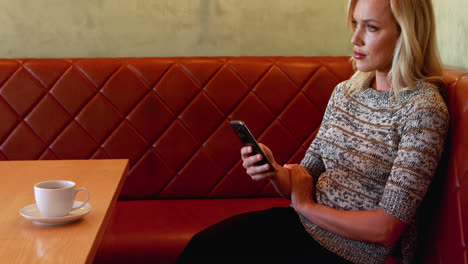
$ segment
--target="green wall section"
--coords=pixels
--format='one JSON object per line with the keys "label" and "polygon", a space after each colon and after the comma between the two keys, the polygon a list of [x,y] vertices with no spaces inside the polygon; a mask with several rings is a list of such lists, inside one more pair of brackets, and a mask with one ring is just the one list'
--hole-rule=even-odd
{"label": "green wall section", "polygon": [[[351,34],[346,26],[346,0],[155,0],[0,0],[0,57],[8,58],[79,57],[139,57],[162,56],[290,56],[351,55],[352,49],[350,42]],[[463,14],[463,10],[468,10],[468,0],[434,0],[439,30],[439,43],[444,63],[457,68],[468,68],[468,16]]]}

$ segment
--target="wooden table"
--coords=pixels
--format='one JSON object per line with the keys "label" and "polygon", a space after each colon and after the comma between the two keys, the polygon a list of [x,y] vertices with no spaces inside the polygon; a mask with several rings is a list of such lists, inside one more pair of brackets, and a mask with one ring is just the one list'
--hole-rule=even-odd
{"label": "wooden table", "polygon": [[[0,161],[0,202],[1,206],[0,229],[0,262],[5,263],[92,263],[114,206],[126,177],[128,168],[128,160],[59,160],[55,161]],[[81,219],[71,223],[60,225],[51,225],[37,224],[22,217],[19,212],[23,207],[35,203],[34,196],[34,184],[45,180],[70,180],[76,182],[77,188],[86,187],[90,193],[90,203],[92,210]],[[85,194],[79,191],[76,200],[84,200]]]}

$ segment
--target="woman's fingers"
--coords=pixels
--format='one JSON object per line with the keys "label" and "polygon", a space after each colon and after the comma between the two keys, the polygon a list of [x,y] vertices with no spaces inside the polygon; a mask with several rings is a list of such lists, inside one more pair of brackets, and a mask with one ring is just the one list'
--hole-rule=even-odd
{"label": "woman's fingers", "polygon": [[243,167],[247,169],[252,166],[256,165],[256,163],[262,159],[262,155],[260,154],[256,154],[256,155],[245,157],[247,158],[243,158]]}
{"label": "woman's fingers", "polygon": [[[262,154],[258,154],[252,155],[253,149],[251,146],[241,147],[241,157],[243,161],[243,166],[246,170],[246,173],[251,176],[252,179],[256,181],[266,179],[271,177],[275,173],[268,171],[270,165],[266,164],[258,166],[257,163],[263,159]],[[266,146],[262,145],[268,151],[270,150]]]}
{"label": "woman's fingers", "polygon": [[263,164],[265,165],[257,166],[251,166],[247,168],[246,169],[247,174],[251,175],[251,176],[264,173],[269,169],[269,165],[267,164]]}
{"label": "woman's fingers", "polygon": [[304,170],[305,171],[304,167],[300,166],[302,165],[296,164],[285,164],[284,167],[288,168],[291,172],[296,173],[298,173]]}
{"label": "woman's fingers", "polygon": [[241,157],[244,158],[250,156],[253,150],[254,149],[250,146],[245,146],[247,147],[242,147],[241,150]]}
{"label": "woman's fingers", "polygon": [[252,175],[251,177],[254,181],[258,181],[262,180],[267,179],[273,176],[274,172],[268,172],[266,173],[265,173],[257,175]]}

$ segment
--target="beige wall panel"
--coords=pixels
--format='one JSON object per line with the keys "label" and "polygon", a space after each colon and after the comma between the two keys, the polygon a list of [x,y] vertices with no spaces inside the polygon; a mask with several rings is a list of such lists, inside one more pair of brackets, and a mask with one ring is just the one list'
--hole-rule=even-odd
{"label": "beige wall panel", "polygon": [[15,0],[0,0],[0,34],[1,42],[0,57],[114,57],[155,56],[278,55],[351,55],[350,34],[345,24],[346,1],[339,0],[206,0]]}
{"label": "beige wall panel", "polygon": [[[0,57],[12,58],[43,57],[131,57],[154,56],[259,56],[263,55],[284,56],[350,55],[352,48],[350,41],[351,34],[346,26],[345,16],[347,0],[80,0],[0,0]],[[434,0],[438,31],[438,40],[443,62],[448,66],[468,70],[468,17],[465,13],[468,8],[468,0]]]}
{"label": "beige wall panel", "polygon": [[467,13],[468,7],[468,0],[433,0],[438,29],[438,41],[440,53],[444,64],[449,67],[465,70],[468,70],[468,17]]}

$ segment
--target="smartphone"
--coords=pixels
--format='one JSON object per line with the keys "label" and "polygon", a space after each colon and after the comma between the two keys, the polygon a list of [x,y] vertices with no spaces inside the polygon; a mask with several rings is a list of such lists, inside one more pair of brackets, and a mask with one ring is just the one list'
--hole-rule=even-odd
{"label": "smartphone", "polygon": [[269,159],[267,157],[243,121],[234,120],[229,123],[230,124],[232,128],[241,141],[244,146],[251,146],[253,149],[253,153],[252,151],[251,155],[261,154],[263,159],[256,163],[260,166],[265,164],[269,164],[269,171],[273,172],[275,169],[273,165]]}

